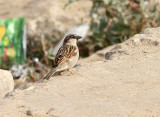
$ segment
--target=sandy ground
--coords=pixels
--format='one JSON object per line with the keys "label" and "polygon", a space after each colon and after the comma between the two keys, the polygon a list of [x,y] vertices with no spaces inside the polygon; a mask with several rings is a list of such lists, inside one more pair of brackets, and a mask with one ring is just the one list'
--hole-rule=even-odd
{"label": "sandy ground", "polygon": [[85,1],[85,5],[83,1],[79,1],[72,4],[65,8],[64,7],[68,0],[19,0],[9,0],[0,0],[0,19],[4,19],[18,17],[24,17],[26,18],[27,30],[28,35],[31,36],[35,37],[36,35],[45,34],[51,37],[56,40],[57,39],[61,39],[61,35],[62,36],[70,29],[78,25],[80,25],[84,23],[89,23],[90,20],[89,15],[90,8],[92,7],[92,2],[90,1]]}
{"label": "sandy ground", "polygon": [[[160,38],[160,28],[153,29],[148,29],[143,32],[143,34],[136,35],[129,40],[121,44],[110,47],[96,53],[88,58],[79,61],[76,67],[72,69],[74,75],[67,76],[67,75],[52,77],[49,81],[42,83],[37,83],[25,90],[17,90],[0,99],[0,117],[28,117],[27,112],[29,110],[34,111],[30,113],[35,117],[159,117],[160,115]],[[45,2],[42,0],[15,0],[14,2],[11,0],[0,0],[0,15],[2,19],[25,16],[27,20],[27,25],[29,30],[28,34],[34,35],[41,32],[50,34],[54,34],[57,38],[59,37],[55,35],[60,32],[65,33],[66,31],[74,26],[84,23],[89,22],[89,10],[92,5],[90,1],[85,2],[81,1],[73,4],[66,9],[63,9],[66,2],[66,0],[61,0],[62,2],[58,0],[46,0]],[[107,52],[111,53],[106,58],[110,60],[105,60],[104,54]]]}
{"label": "sandy ground", "polygon": [[0,99],[0,117],[28,117],[27,112],[29,110],[33,111],[31,114],[35,117],[159,117],[160,115],[160,48],[160,28],[155,28],[151,29],[147,29],[142,33],[134,36],[127,41],[121,44],[115,45],[105,52],[113,53],[110,56],[109,60],[105,60],[104,57],[100,61],[96,61],[88,62],[80,61],[75,68],[71,69],[74,75],[53,76],[50,80],[43,83],[36,83],[28,89],[24,90],[18,90],[9,94],[9,95],[2,99]]}

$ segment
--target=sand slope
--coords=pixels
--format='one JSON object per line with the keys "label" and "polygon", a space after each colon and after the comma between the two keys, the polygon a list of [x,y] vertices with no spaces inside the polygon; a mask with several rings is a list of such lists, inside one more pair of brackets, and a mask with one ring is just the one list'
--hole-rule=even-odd
{"label": "sand slope", "polygon": [[[109,50],[107,52],[106,60],[102,59],[101,61],[86,62],[80,61],[76,67],[72,69],[75,75],[67,76],[68,75],[61,76],[57,76],[53,77],[48,81],[44,83],[37,83],[33,85],[34,89],[19,91],[14,92],[5,98],[0,100],[0,117],[27,117],[26,111],[32,108],[34,117],[154,117],[160,117],[160,50],[160,28],[153,28],[151,29],[147,29],[140,34],[134,36],[130,39],[123,43],[114,46]],[[49,114],[45,113],[50,110]]]}

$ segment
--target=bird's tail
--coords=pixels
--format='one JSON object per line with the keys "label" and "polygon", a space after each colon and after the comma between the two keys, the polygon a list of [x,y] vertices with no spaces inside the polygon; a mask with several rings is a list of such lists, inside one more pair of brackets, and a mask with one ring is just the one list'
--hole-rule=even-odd
{"label": "bird's tail", "polygon": [[49,80],[52,75],[56,72],[56,69],[54,68],[53,67],[50,71],[43,79]]}

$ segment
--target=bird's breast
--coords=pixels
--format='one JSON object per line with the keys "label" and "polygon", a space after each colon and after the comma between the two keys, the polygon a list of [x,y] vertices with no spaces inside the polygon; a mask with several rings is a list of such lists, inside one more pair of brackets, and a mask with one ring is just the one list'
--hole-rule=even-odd
{"label": "bird's breast", "polygon": [[79,56],[79,50],[77,48],[76,50],[73,54],[71,58],[69,59],[68,63],[71,69],[72,66],[73,67],[74,67],[78,60]]}

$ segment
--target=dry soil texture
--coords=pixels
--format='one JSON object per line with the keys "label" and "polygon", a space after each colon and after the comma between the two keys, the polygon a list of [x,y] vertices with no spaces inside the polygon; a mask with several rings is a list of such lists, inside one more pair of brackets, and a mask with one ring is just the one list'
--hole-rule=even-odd
{"label": "dry soil texture", "polygon": [[37,83],[28,89],[22,91],[18,90],[14,92],[9,94],[4,98],[0,100],[0,117],[27,117],[29,113],[35,117],[159,117],[160,115],[160,47],[160,28],[150,28],[152,29],[147,29],[143,32],[134,36],[125,42],[114,46],[108,50],[106,56],[105,56],[107,60],[103,59],[99,61],[87,62],[80,61],[75,68],[71,69],[74,75],[54,76],[50,80],[43,83]]}

